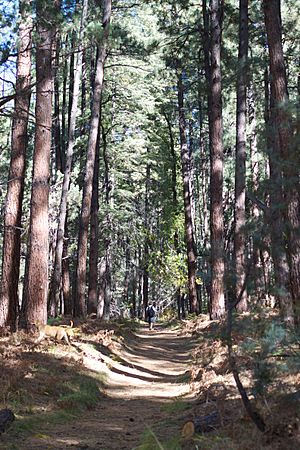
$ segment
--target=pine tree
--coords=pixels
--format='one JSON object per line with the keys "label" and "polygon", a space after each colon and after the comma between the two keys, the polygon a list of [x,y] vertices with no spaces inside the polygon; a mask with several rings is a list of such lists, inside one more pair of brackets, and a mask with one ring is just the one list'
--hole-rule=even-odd
{"label": "pine tree", "polygon": [[271,93],[274,104],[273,108],[274,122],[278,135],[278,142],[280,155],[282,159],[282,171],[284,179],[284,195],[286,223],[288,260],[290,272],[290,290],[296,310],[297,318],[299,314],[298,309],[298,304],[300,296],[300,237],[299,233],[300,225],[299,221],[300,215],[299,178],[299,155],[295,148],[293,148],[291,139],[292,131],[288,108],[289,101],[287,85],[287,79],[283,51],[281,28],[280,0],[272,0],[268,1],[264,1],[264,6],[265,20],[268,43],[271,82],[272,84]]}
{"label": "pine tree", "polygon": [[65,233],[67,213],[67,208],[68,194],[70,186],[70,182],[72,167],[73,155],[75,140],[75,132],[78,103],[80,92],[80,82],[82,71],[82,64],[83,44],[84,30],[88,8],[88,0],[84,0],[82,7],[81,22],[78,40],[79,44],[78,51],[76,55],[75,70],[72,98],[71,96],[72,103],[70,113],[68,140],[65,169],[61,195],[55,251],[55,257],[51,283],[49,306],[50,316],[55,317],[57,314],[61,290],[62,272],[62,265],[63,249]]}
{"label": "pine tree", "polygon": [[246,193],[246,101],[247,95],[246,91],[247,85],[247,73],[248,69],[247,65],[248,51],[248,0],[240,0],[239,12],[240,16],[239,35],[238,77],[237,87],[236,150],[235,187],[235,225],[234,248],[235,270],[236,279],[235,288],[235,295],[237,299],[243,289],[243,294],[237,307],[238,311],[243,312],[247,310],[247,300],[246,289],[244,289],[244,285],[246,278],[246,250],[245,243],[246,239],[245,235],[246,215],[245,203]]}
{"label": "pine tree", "polygon": [[224,239],[223,234],[224,230],[223,215],[223,138],[222,114],[221,81],[222,80],[221,69],[221,21],[222,17],[221,2],[218,0],[211,0],[211,34],[210,38],[211,46],[210,50],[211,54],[210,79],[210,100],[209,104],[210,110],[210,156],[211,164],[210,187],[210,216],[211,238],[211,300],[211,319],[221,318],[225,312],[224,285]]}
{"label": "pine tree", "polygon": [[34,322],[47,323],[47,314],[49,248],[48,225],[50,158],[52,121],[53,68],[52,64],[53,56],[53,48],[55,36],[55,26],[57,14],[57,1],[50,5],[43,0],[36,1],[37,29],[36,72],[37,84],[35,115],[35,136],[31,199],[28,251],[25,275],[22,320],[29,329]]}
{"label": "pine tree", "polygon": [[21,245],[20,238],[25,175],[26,156],[27,144],[27,131],[29,116],[29,110],[31,91],[31,67],[32,23],[31,0],[22,0],[20,3],[20,22],[18,34],[19,42],[17,64],[15,105],[12,129],[11,158],[7,194],[5,205],[4,234],[3,256],[2,263],[2,275],[0,309],[0,326],[10,325],[13,332],[17,326],[19,303],[18,289],[20,265],[20,249]]}
{"label": "pine tree", "polygon": [[104,66],[106,55],[106,48],[109,31],[111,8],[111,0],[106,0],[104,4],[103,19],[102,17],[103,35],[98,47],[92,105],[89,138],[87,154],[85,177],[83,189],[81,214],[80,219],[78,243],[77,270],[74,310],[76,316],[84,316],[86,313],[85,290],[86,276],[87,254],[88,228],[90,219],[92,192],[93,178],[98,130],[99,126],[100,108],[103,85]]}

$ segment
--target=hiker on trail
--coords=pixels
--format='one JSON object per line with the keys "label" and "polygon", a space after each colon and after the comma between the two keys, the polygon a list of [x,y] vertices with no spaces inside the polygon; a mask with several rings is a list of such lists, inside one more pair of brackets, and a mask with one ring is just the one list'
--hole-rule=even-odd
{"label": "hiker on trail", "polygon": [[154,328],[154,324],[157,318],[157,311],[156,304],[154,301],[152,305],[151,302],[146,309],[146,319],[149,324],[149,330],[153,330]]}

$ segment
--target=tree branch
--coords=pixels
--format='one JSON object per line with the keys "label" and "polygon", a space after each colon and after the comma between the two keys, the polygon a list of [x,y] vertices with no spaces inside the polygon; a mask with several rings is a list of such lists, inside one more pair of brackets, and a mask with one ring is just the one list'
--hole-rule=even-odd
{"label": "tree branch", "polygon": [[251,202],[256,204],[260,210],[261,209],[263,212],[267,213],[269,211],[269,207],[267,205],[257,198],[255,196],[252,192],[246,191],[246,196]]}
{"label": "tree branch", "polygon": [[255,410],[250,401],[246,391],[240,379],[239,373],[237,368],[236,361],[234,355],[232,341],[232,313],[233,309],[237,306],[241,299],[246,288],[249,271],[247,271],[245,279],[242,288],[236,300],[228,305],[227,318],[227,339],[228,357],[229,365],[242,400],[247,413],[253,422],[261,432],[264,432],[266,428],[265,422],[259,413]]}

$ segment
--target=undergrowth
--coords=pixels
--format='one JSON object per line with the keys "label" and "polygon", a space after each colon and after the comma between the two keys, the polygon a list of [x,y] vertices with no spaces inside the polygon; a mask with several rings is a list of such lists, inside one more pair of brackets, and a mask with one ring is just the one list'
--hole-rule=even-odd
{"label": "undergrowth", "polygon": [[[60,380],[58,373],[48,373],[48,385],[44,387],[44,399],[43,404],[36,394],[36,401],[34,404],[34,395],[27,396],[18,394],[13,398],[8,400],[6,406],[11,408],[15,412],[17,420],[13,423],[10,432],[11,436],[26,432],[35,433],[50,425],[54,426],[71,420],[75,417],[80,415],[83,410],[89,410],[95,408],[97,404],[101,401],[101,395],[100,390],[101,382],[93,377],[83,373],[70,376],[68,379]],[[52,377],[55,377],[56,382],[49,382]]]}
{"label": "undergrowth", "polygon": [[178,398],[173,401],[173,402],[163,405],[161,409],[169,413],[170,414],[176,413],[188,410],[190,408],[190,404],[187,402],[179,398]]}
{"label": "undergrowth", "polygon": [[[226,449],[235,450],[242,450],[240,446],[235,444],[231,438],[225,436],[211,435],[208,436],[196,434],[191,439],[187,440],[184,439],[178,434],[166,440],[159,439],[156,433],[150,429],[147,429],[142,438],[142,443],[133,450],[222,450]],[[248,448],[244,447],[243,450]]]}

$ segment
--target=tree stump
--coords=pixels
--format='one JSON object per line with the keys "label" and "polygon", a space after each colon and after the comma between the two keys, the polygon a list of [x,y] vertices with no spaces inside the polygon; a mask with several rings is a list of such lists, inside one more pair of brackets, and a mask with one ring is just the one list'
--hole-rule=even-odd
{"label": "tree stump", "polygon": [[188,439],[192,437],[196,433],[201,433],[208,432],[213,430],[220,425],[220,416],[218,411],[211,413],[211,414],[199,417],[195,417],[187,421],[184,425],[181,432],[183,438],[187,438]]}
{"label": "tree stump", "polygon": [[15,419],[15,417],[12,411],[11,410],[6,408],[7,409],[4,409],[0,410],[0,434],[4,432],[10,425]]}

